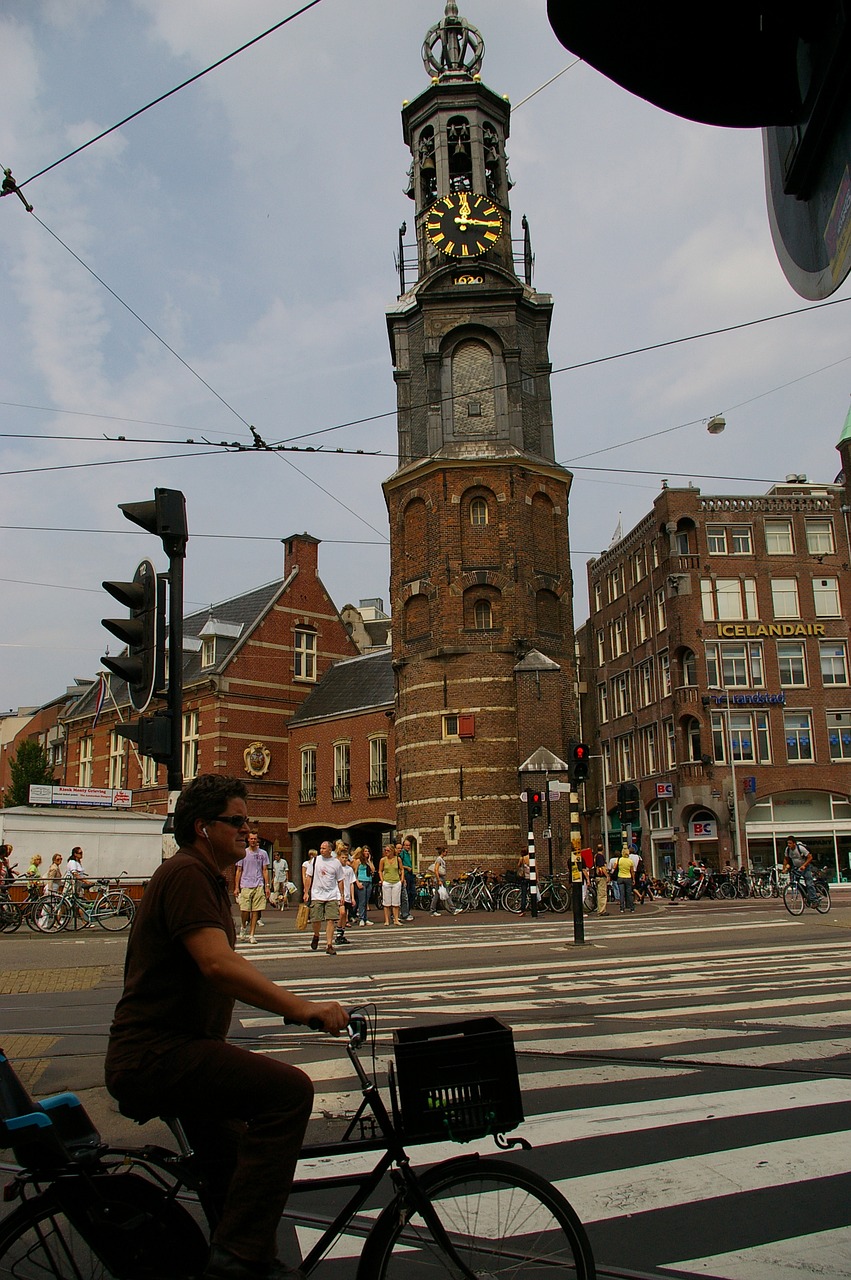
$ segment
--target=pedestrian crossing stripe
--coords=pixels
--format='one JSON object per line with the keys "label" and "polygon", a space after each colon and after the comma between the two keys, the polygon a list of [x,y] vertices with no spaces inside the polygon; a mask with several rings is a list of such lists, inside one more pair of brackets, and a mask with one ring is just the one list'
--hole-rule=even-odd
{"label": "pedestrian crossing stripe", "polygon": [[726,1280],[801,1280],[802,1274],[830,1276],[833,1280],[851,1275],[851,1227],[802,1235],[713,1256],[660,1264],[661,1269],[696,1276],[722,1277]]}

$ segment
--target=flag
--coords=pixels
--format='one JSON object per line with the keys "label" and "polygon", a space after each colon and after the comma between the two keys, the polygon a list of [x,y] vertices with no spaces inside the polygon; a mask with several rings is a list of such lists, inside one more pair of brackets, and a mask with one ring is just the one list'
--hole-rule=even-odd
{"label": "flag", "polygon": [[96,728],[105,701],[107,689],[107,682],[104,672],[99,672],[99,683],[92,729]]}

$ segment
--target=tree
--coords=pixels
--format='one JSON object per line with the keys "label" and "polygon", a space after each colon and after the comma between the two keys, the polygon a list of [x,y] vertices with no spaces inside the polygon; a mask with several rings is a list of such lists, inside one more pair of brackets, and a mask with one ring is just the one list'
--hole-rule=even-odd
{"label": "tree", "polygon": [[49,785],[56,785],[52,767],[48,763],[46,754],[42,746],[34,740],[26,740],[21,742],[15,755],[10,762],[11,783],[7,791],[3,807],[9,807],[27,804],[29,799],[29,787],[34,784]]}

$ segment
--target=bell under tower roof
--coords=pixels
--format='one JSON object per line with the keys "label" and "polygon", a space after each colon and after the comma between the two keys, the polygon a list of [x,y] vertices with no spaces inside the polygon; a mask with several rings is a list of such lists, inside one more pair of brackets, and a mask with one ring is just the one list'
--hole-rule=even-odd
{"label": "bell under tower roof", "polygon": [[424,41],[422,53],[425,70],[431,79],[441,81],[453,79],[472,79],[480,74],[484,53],[484,41],[479,30],[459,15],[457,3],[453,0],[447,0],[443,19],[430,28]]}

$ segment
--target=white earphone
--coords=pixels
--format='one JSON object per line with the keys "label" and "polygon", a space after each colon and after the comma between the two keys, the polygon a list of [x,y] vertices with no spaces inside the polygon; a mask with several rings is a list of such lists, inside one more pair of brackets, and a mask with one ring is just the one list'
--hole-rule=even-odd
{"label": "white earphone", "polygon": [[208,838],[208,833],[206,828],[202,828],[202,834],[206,837]]}

